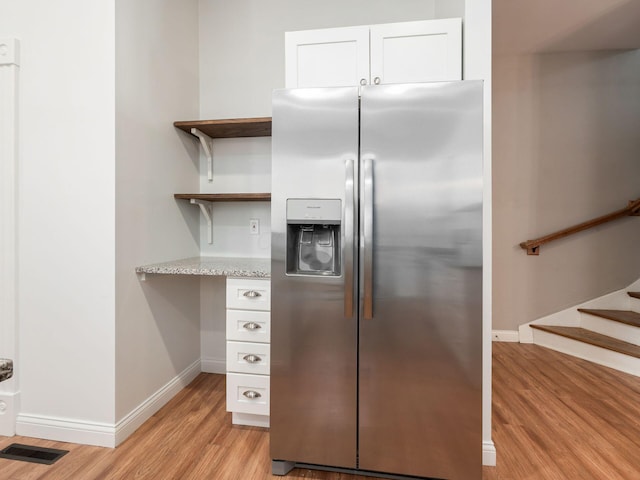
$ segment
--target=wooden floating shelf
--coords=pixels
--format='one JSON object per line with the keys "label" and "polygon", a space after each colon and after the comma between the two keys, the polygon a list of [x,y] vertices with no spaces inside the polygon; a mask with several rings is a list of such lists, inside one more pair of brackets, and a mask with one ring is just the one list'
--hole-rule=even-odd
{"label": "wooden floating shelf", "polygon": [[174,122],[174,127],[178,128],[192,135],[191,129],[195,128],[212,138],[258,137],[265,136],[271,136],[272,117],[258,117],[256,118],[224,119],[216,120],[178,121]]}
{"label": "wooden floating shelf", "polygon": [[271,201],[271,193],[222,193],[220,194],[174,194],[174,198],[179,199],[207,201],[210,202],[221,202],[242,201],[246,202],[255,201]]}

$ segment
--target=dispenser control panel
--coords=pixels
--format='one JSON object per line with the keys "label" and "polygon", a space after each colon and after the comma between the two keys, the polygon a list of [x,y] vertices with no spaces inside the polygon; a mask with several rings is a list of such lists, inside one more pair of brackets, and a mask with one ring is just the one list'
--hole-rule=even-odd
{"label": "dispenser control panel", "polygon": [[287,223],[314,223],[337,224],[341,222],[342,213],[341,208],[341,199],[287,199]]}

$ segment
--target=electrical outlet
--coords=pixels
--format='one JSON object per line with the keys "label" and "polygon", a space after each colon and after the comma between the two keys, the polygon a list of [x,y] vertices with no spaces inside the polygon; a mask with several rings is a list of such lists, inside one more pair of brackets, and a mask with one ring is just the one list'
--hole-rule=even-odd
{"label": "electrical outlet", "polygon": [[249,226],[249,230],[250,234],[254,235],[258,235],[260,232],[260,226],[259,219],[250,219]]}

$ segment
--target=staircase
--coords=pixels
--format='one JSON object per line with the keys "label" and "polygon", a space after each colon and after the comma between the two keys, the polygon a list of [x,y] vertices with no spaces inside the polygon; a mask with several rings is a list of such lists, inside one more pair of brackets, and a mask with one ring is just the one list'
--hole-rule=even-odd
{"label": "staircase", "polygon": [[533,329],[533,343],[559,351],[625,372],[640,376],[640,312],[640,292],[626,292],[629,309],[616,309],[577,308],[578,318],[573,325],[554,325],[533,323],[528,325]]}

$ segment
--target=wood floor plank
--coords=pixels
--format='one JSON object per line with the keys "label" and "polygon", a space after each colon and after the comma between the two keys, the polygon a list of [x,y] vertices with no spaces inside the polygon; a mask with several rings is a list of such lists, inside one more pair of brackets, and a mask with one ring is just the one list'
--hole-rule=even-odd
{"label": "wood floor plank", "polygon": [[[519,450],[518,458],[539,458],[540,452],[548,452],[552,459],[548,462],[554,464],[552,472],[541,472],[539,478],[562,478],[629,479],[640,478],[640,464],[632,452],[638,448],[634,441],[629,441],[629,437],[637,437],[640,432],[637,424],[629,424],[619,412],[631,411],[637,416],[640,412],[637,403],[640,398],[637,389],[640,383],[638,378],[534,345],[518,345],[494,344],[494,355],[503,354],[512,359],[513,363],[503,362],[505,366],[513,366],[507,371],[501,372],[501,382],[507,382],[514,376],[534,377],[540,379],[540,387],[524,390],[518,388],[502,390],[508,396],[501,401],[514,406],[513,415],[521,414],[525,418],[523,422],[535,441],[524,449],[521,442],[513,449],[509,443],[501,449],[503,437],[506,442],[514,441],[513,435],[503,436],[506,426],[494,418],[494,438],[498,451],[498,472],[503,471],[499,463],[504,454]],[[504,478],[522,479],[528,478],[526,473],[513,469]],[[527,357],[518,353],[524,350],[538,353],[537,357]],[[510,400],[519,396],[528,397],[530,401],[517,403]],[[624,405],[611,408],[607,401]],[[624,398],[617,399],[619,390],[625,393]],[[548,379],[554,380],[553,388],[549,388]],[[522,403],[527,403],[527,410],[521,410]],[[497,380],[494,375],[494,387]]]}
{"label": "wood floor plank", "polygon": [[[493,438],[498,452],[497,467],[484,467],[482,480],[637,480],[640,475],[640,378],[632,376],[534,345],[493,343]],[[68,450],[69,454],[51,466],[0,459],[0,480],[252,480],[283,479],[270,474],[268,430],[256,427],[231,426],[230,414],[225,411],[225,377],[220,375],[202,374],[115,450],[21,437],[0,437],[0,449],[14,442]],[[369,477],[295,468],[285,479],[354,480],[373,480]]]}

